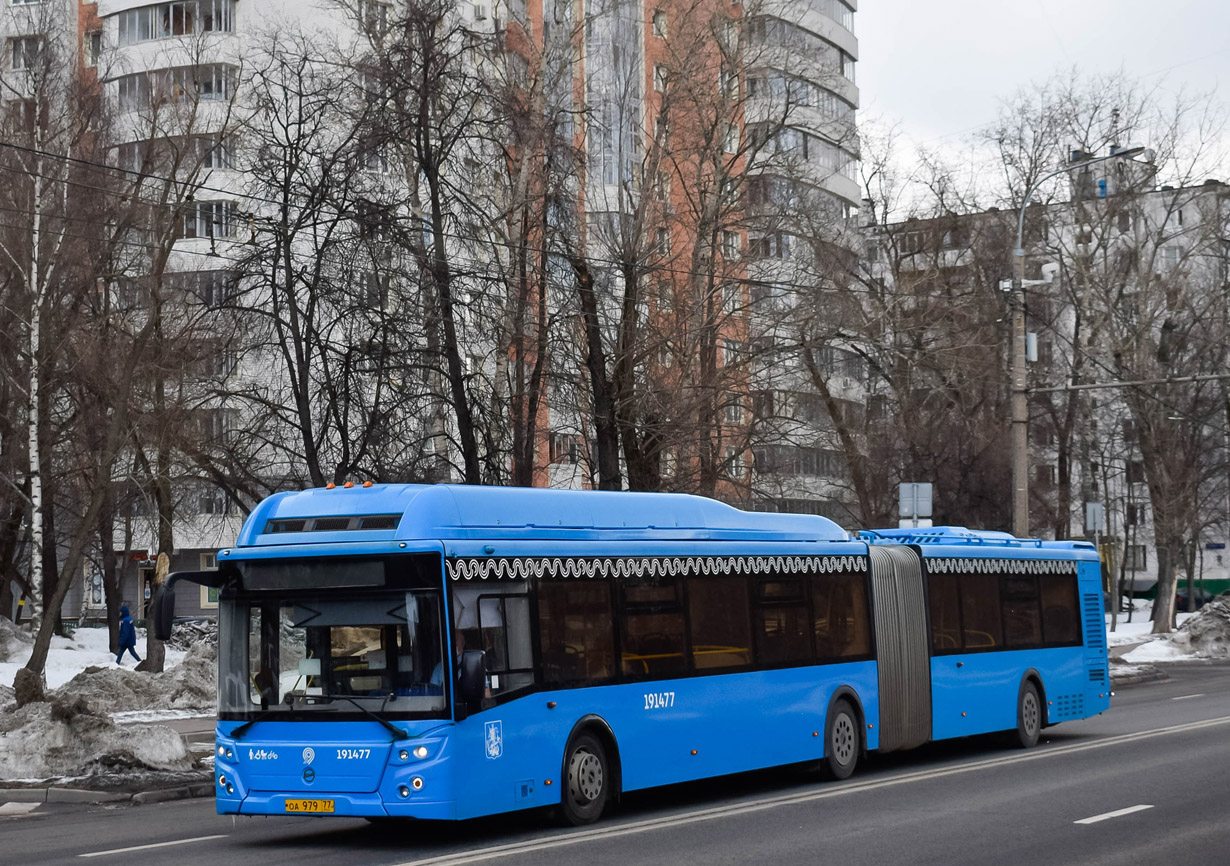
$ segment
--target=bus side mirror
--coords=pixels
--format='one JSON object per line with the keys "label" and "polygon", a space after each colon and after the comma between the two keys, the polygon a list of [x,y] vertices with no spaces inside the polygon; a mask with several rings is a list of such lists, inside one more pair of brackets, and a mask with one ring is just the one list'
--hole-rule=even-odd
{"label": "bus side mirror", "polygon": [[153,612],[154,628],[154,635],[158,641],[167,641],[171,636],[175,607],[174,589],[164,583],[153,596],[151,604]]}
{"label": "bus side mirror", "polygon": [[486,678],[485,661],[485,654],[481,651],[465,651],[461,657],[458,685],[458,697],[462,703],[473,706],[478,704],[484,695]]}

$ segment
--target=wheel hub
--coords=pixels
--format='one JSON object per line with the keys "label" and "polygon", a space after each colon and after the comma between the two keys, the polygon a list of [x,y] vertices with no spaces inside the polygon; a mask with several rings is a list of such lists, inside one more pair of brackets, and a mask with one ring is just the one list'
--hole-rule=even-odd
{"label": "wheel hub", "polygon": [[596,755],[586,749],[579,749],[573,755],[569,764],[569,792],[574,802],[582,804],[592,802],[600,796],[604,780],[602,764]]}
{"label": "wheel hub", "polygon": [[849,717],[843,714],[834,721],[832,736],[832,753],[839,763],[846,764],[853,757],[855,739],[853,725]]}

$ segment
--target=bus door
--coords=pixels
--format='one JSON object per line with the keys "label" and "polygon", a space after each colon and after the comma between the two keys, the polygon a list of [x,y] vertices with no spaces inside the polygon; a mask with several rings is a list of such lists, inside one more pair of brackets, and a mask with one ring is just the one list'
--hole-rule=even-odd
{"label": "bus door", "polygon": [[879,689],[880,751],[915,748],[931,739],[931,689],[930,662],[927,635],[927,613],[920,558],[916,551],[904,546],[876,546],[869,547]]}

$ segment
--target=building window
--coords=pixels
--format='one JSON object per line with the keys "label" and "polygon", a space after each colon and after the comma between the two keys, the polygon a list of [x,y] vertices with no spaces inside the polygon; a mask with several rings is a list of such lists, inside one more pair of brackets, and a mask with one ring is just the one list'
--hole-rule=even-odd
{"label": "building window", "polygon": [[671,236],[668,228],[660,227],[655,231],[655,248],[660,255],[669,256],[671,252]]}
{"label": "building window", "polygon": [[1146,545],[1142,544],[1128,544],[1125,549],[1125,569],[1131,571],[1143,571],[1147,569],[1147,552]]}
{"label": "building window", "polygon": [[359,299],[362,306],[369,310],[378,311],[387,309],[390,290],[390,278],[388,274],[384,274],[374,271],[361,272],[359,281],[360,293]]}
{"label": "building window", "polygon": [[124,46],[150,40],[202,34],[208,32],[234,32],[235,0],[181,0],[181,2],[162,3],[127,10],[117,14],[118,45]]}
{"label": "building window", "polygon": [[389,4],[372,0],[362,0],[359,7],[362,24],[371,35],[381,36],[387,32],[388,24]]}
{"label": "building window", "polygon": [[29,70],[35,68],[38,64],[38,60],[42,44],[42,36],[22,36],[9,40],[11,61],[11,69],[16,70]]}
{"label": "building window", "polygon": [[668,22],[667,13],[662,10],[655,10],[652,17],[652,23],[653,35],[663,39],[667,38],[668,26]]}
{"label": "building window", "polygon": [[199,101],[226,101],[233,93],[237,75],[236,67],[222,64],[208,64],[200,66],[183,67],[122,76],[116,80],[117,97],[120,111],[133,111],[149,107],[157,101],[163,101],[176,103]]}
{"label": "building window", "polygon": [[732,154],[738,153],[740,146],[740,130],[737,124],[732,123],[728,127],[724,142],[725,153]]}
{"label": "building window", "polygon": [[733,425],[739,425],[743,423],[744,415],[741,398],[737,395],[733,395],[725,407],[724,412],[724,417],[725,423]]}
{"label": "building window", "polygon": [[237,227],[234,203],[229,201],[205,201],[190,203],[183,209],[182,238],[201,238],[234,237]]}
{"label": "building window", "polygon": [[576,465],[578,461],[578,441],[575,435],[566,433],[552,432],[549,437],[549,462],[553,464],[563,464]]}
{"label": "building window", "polygon": [[661,92],[665,92],[668,80],[668,73],[665,67],[660,64],[655,64],[653,70],[653,86],[656,91]]}
{"label": "building window", "polygon": [[92,67],[98,66],[102,51],[102,32],[97,30],[86,32],[83,46],[85,66]]}
{"label": "building window", "polygon": [[1125,521],[1127,526],[1139,526],[1144,524],[1146,516],[1145,506],[1142,504],[1127,504]]}

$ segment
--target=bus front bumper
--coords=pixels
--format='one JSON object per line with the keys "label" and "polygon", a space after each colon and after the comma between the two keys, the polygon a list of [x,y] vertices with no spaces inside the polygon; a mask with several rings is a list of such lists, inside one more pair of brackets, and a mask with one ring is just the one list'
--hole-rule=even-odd
{"label": "bus front bumper", "polygon": [[301,794],[253,792],[241,799],[220,796],[215,800],[218,814],[305,816],[314,817],[400,817],[430,820],[453,820],[457,817],[455,800],[435,801],[411,798],[400,802],[387,802],[377,793],[343,793],[313,792],[308,799]]}

